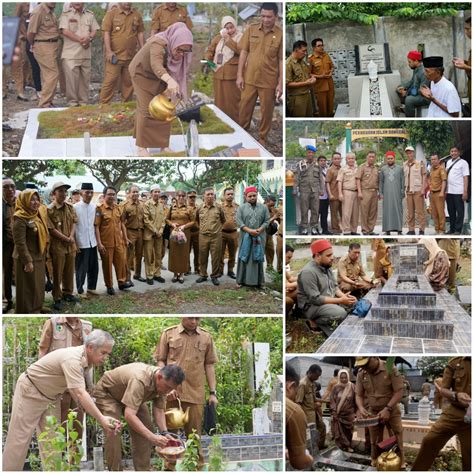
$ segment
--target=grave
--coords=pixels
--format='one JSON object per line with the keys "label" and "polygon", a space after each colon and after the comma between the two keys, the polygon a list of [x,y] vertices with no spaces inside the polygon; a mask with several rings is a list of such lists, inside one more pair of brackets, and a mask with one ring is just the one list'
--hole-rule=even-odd
{"label": "grave", "polygon": [[369,455],[364,455],[356,453],[350,453],[343,451],[336,447],[333,447],[323,452],[319,455],[315,457],[312,468],[315,471],[325,471],[329,470],[334,471],[376,471],[376,467],[371,467],[371,459]]}
{"label": "grave", "polygon": [[[27,158],[76,158],[86,156],[86,145],[84,138],[37,139],[39,129],[38,116],[45,109],[29,109],[28,120],[18,157]],[[187,143],[190,149],[200,148],[209,150],[222,146],[227,148],[240,143],[245,149],[258,150],[260,157],[273,157],[273,155],[262,146],[239,125],[213,104],[208,104],[204,107],[209,107],[216,115],[220,119],[232,128],[235,132],[217,135],[203,134],[198,135],[198,146]],[[132,157],[136,156],[135,138],[128,136],[118,136],[116,137],[91,137],[89,143],[90,147],[89,154],[95,158],[103,158]],[[170,135],[170,147],[173,152],[183,152],[186,148],[185,139],[183,135]],[[159,150],[150,149],[151,154],[157,154]],[[62,107],[55,110],[63,110]]]}
{"label": "grave", "polygon": [[427,252],[423,244],[401,244],[391,246],[391,256],[394,273],[383,288],[375,288],[365,296],[373,305],[365,319],[349,315],[317,351],[319,353],[390,354],[471,353],[471,319],[469,315],[454,297],[445,289],[435,292],[425,276],[423,262],[427,260]]}

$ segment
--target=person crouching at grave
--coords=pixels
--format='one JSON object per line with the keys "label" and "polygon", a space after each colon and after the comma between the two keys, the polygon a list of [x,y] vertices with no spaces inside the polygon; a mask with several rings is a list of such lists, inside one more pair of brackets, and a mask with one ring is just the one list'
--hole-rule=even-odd
{"label": "person crouching at grave", "polygon": [[361,248],[359,243],[351,243],[349,246],[348,254],[340,259],[337,266],[338,272],[338,285],[342,292],[348,292],[358,299],[363,297],[368,291],[379,283],[378,281],[367,276],[360,261]]}
{"label": "person crouching at grave", "polygon": [[213,77],[214,95],[214,101],[216,106],[237,123],[239,119],[239,109],[241,92],[236,83],[240,50],[238,43],[242,37],[242,32],[237,29],[236,21],[230,16],[224,16],[221,22],[221,29],[219,35],[213,38],[208,48],[205,56],[207,60],[212,61],[215,65]]}
{"label": "person crouching at grave", "polygon": [[446,251],[440,248],[435,238],[420,239],[420,243],[424,244],[429,253],[429,259],[423,263],[426,265],[425,274],[434,290],[438,291],[444,288],[448,282],[450,262],[448,257]]}
{"label": "person crouching at grave", "polygon": [[137,108],[135,118],[134,138],[136,138],[136,143],[138,156],[150,156],[149,148],[160,148],[164,151],[169,151],[169,143],[171,132],[171,122],[164,120],[156,120],[149,114],[149,105],[151,100],[159,94],[166,92],[171,100],[179,98],[186,99],[188,95],[186,79],[191,63],[192,55],[193,35],[184,23],[179,22],[172,25],[163,32],[157,34],[150,38],[133,59],[130,64],[129,69],[137,100]]}
{"label": "person crouching at grave", "polygon": [[332,245],[327,239],[313,241],[310,247],[312,256],[312,260],[304,267],[298,277],[298,290],[297,295],[298,307],[306,318],[308,328],[313,332],[317,332],[318,327],[328,336],[332,333],[331,324],[335,322],[342,322],[349,312],[344,306],[351,306],[355,304],[357,299],[349,293],[344,293],[337,286],[335,278],[331,268],[334,260]]}

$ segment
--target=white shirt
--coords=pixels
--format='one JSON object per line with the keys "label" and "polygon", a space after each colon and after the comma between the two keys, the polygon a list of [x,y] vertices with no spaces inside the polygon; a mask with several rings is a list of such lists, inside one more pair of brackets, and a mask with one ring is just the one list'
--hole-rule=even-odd
{"label": "white shirt", "polygon": [[96,211],[96,205],[92,203],[88,204],[84,203],[82,200],[72,206],[75,208],[78,218],[75,231],[75,238],[79,249],[92,248],[97,246],[97,240],[96,240],[94,223]]}
{"label": "white shirt", "polygon": [[457,91],[453,83],[452,83],[443,76],[437,83],[431,81],[430,87],[433,97],[447,107],[449,113],[444,112],[439,106],[432,102],[429,105],[427,117],[433,117],[452,118],[450,113],[461,112],[461,102]]}
{"label": "white shirt", "polygon": [[447,194],[463,194],[464,190],[464,182],[463,178],[470,175],[470,172],[468,164],[465,160],[459,157],[457,160],[449,159],[446,164],[446,171],[450,170],[448,175],[447,184]]}

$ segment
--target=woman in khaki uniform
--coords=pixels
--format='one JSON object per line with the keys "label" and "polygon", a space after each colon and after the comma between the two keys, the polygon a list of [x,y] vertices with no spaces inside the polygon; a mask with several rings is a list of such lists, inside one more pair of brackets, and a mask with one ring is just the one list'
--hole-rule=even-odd
{"label": "woman in khaki uniform", "polygon": [[172,229],[179,229],[185,232],[186,240],[186,244],[179,244],[170,238],[169,243],[169,255],[168,270],[174,273],[172,282],[177,282],[184,283],[184,279],[183,275],[188,271],[189,254],[190,229],[194,224],[194,210],[186,206],[186,193],[183,191],[178,191],[177,198],[177,204],[171,207],[168,213],[166,222]]}
{"label": "woman in khaki uniform", "polygon": [[24,314],[41,313],[45,294],[45,259],[49,236],[47,225],[46,207],[40,206],[40,198],[38,192],[32,189],[28,189],[20,193],[16,201],[16,208],[13,219],[13,229],[14,251],[13,256],[15,264],[16,284],[16,314]]}
{"label": "woman in khaki uniform", "polygon": [[136,55],[130,64],[129,70],[137,99],[137,107],[135,121],[134,137],[136,141],[138,156],[151,156],[147,148],[168,148],[171,131],[171,122],[161,121],[152,118],[148,110],[149,104],[153,97],[166,91],[173,96],[187,98],[187,89],[186,78],[191,62],[191,56],[193,39],[192,34],[185,24],[180,22],[172,25],[165,31],[157,34],[148,40]]}
{"label": "woman in khaki uniform", "polygon": [[224,16],[221,22],[221,32],[211,42],[206,53],[206,59],[213,62],[216,66],[213,79],[214,89],[215,105],[236,122],[238,122],[241,91],[236,84],[240,50],[238,44],[243,34],[237,30],[237,26],[235,20],[229,16]]}

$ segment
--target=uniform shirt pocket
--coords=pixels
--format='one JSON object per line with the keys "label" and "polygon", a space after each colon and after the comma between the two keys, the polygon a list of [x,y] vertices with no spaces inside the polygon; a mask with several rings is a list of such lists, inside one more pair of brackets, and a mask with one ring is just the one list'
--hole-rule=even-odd
{"label": "uniform shirt pocket", "polygon": [[77,32],[79,27],[78,22],[78,21],[74,19],[70,19],[68,25],[68,29],[72,32],[76,33]]}
{"label": "uniform shirt pocket", "polygon": [[179,359],[183,352],[183,348],[184,346],[183,341],[177,340],[171,340],[169,343],[169,351],[168,356],[170,360],[170,362],[174,361],[175,362]]}
{"label": "uniform shirt pocket", "polygon": [[205,359],[205,356],[207,348],[207,343],[206,343],[202,341],[199,341],[195,344],[194,349],[195,349],[196,361],[199,363],[203,363]]}

